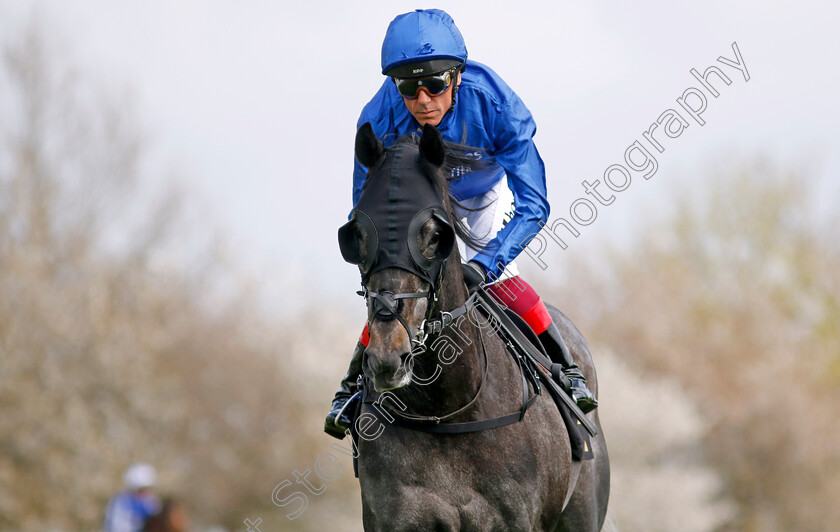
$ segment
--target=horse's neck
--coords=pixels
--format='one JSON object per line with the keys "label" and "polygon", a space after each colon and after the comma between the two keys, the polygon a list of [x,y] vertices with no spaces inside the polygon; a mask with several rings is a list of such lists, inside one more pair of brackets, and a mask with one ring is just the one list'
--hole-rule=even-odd
{"label": "horse's neck", "polygon": [[[414,364],[415,378],[411,386],[405,388],[404,399],[411,412],[424,415],[443,415],[461,408],[474,398],[481,383],[485,363],[479,329],[473,325],[469,316],[465,314],[449,326],[436,338],[429,338],[427,351],[415,357]],[[455,256],[448,260],[439,298],[439,309],[445,311],[454,310],[465,303],[467,296],[461,271],[460,260]],[[430,346],[435,346],[434,352]],[[439,375],[432,380],[435,374]]]}

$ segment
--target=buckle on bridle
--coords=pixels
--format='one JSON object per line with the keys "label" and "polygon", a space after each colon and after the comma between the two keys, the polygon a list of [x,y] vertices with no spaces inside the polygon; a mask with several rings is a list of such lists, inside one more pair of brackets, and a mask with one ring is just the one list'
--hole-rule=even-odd
{"label": "buckle on bridle", "polygon": [[[429,332],[426,331],[427,321],[424,317],[424,319],[420,325],[418,330],[414,337],[411,341],[413,346],[422,346],[423,350],[424,353],[427,349],[425,343],[429,336]],[[412,347],[412,352],[414,352],[414,347]]]}

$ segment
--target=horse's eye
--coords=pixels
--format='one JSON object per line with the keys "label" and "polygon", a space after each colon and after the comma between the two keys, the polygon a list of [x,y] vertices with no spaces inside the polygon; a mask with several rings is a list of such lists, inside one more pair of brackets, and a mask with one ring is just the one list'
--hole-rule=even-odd
{"label": "horse's eye", "polygon": [[435,231],[431,238],[430,237],[429,245],[433,245],[437,244],[440,240],[440,235],[441,237],[440,231]]}

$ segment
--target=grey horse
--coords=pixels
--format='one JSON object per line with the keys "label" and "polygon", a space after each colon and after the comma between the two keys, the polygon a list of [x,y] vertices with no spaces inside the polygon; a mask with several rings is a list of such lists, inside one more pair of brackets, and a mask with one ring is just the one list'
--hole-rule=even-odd
{"label": "grey horse", "polygon": [[[427,124],[420,139],[404,138],[385,149],[368,126],[361,127],[356,136],[356,157],[370,170],[359,205],[367,194],[373,205],[396,198],[402,185],[424,179],[436,193],[440,210],[423,203],[423,193],[412,192],[398,201],[400,210],[417,198],[410,210],[412,231],[393,232],[401,217],[388,216],[380,227],[359,215],[346,225],[344,246],[360,265],[369,311],[370,342],[363,358],[363,370],[375,390],[376,402],[364,402],[355,424],[364,529],[368,531],[493,531],[599,531],[604,526],[609,492],[609,460],[597,410],[587,415],[600,432],[590,440],[595,459],[583,461],[575,483],[572,473],[573,463],[568,433],[550,394],[535,395],[536,387],[528,384],[528,395],[536,399],[520,421],[486,430],[452,434],[416,431],[408,421],[467,423],[496,418],[521,410],[524,401],[522,371],[498,335],[478,320],[463,312],[455,334],[426,337],[423,332],[428,322],[444,313],[459,313],[469,298],[454,237],[469,238],[456,223],[446,179],[447,148],[437,130]],[[572,322],[554,307],[548,308],[595,395],[599,388],[588,344]],[[389,238],[395,234],[408,234],[404,240]]]}

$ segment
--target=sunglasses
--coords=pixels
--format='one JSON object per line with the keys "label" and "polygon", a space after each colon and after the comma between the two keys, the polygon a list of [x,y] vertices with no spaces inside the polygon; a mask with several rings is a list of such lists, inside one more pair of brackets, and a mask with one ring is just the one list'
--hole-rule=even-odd
{"label": "sunglasses", "polygon": [[445,92],[453,82],[455,70],[450,70],[440,74],[426,78],[420,79],[407,79],[393,78],[394,81],[401,96],[407,99],[415,99],[420,88],[425,88],[431,96],[436,96]]}

